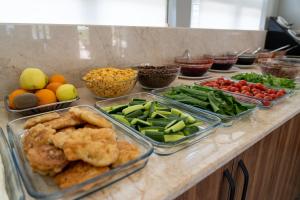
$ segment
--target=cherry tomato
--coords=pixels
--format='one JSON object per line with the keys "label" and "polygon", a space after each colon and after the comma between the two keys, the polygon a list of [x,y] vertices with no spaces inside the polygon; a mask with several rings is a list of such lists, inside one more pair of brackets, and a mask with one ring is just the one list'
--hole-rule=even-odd
{"label": "cherry tomato", "polygon": [[247,85],[247,81],[243,80],[241,80],[240,79],[239,84],[243,86]]}
{"label": "cherry tomato", "polygon": [[242,86],[241,89],[242,90],[250,92],[248,91],[250,91],[250,87],[246,86]]}
{"label": "cherry tomato", "polygon": [[277,92],[282,92],[280,93],[286,94],[286,91],[284,89],[281,89]]}
{"label": "cherry tomato", "polygon": [[270,106],[271,104],[271,102],[267,100],[263,100],[262,103],[264,106]]}
{"label": "cherry tomato", "polygon": [[264,99],[265,100],[271,101],[272,99],[272,97],[270,96],[265,96]]}

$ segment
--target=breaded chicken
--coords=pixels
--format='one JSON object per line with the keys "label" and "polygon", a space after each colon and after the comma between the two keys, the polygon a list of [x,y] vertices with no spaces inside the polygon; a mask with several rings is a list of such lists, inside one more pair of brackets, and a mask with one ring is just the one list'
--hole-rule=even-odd
{"label": "breaded chicken", "polygon": [[49,121],[55,119],[59,118],[61,116],[58,113],[54,112],[52,113],[45,114],[38,116],[34,117],[29,119],[25,122],[24,127],[26,129],[30,128],[36,125],[37,124]]}
{"label": "breaded chicken", "polygon": [[50,137],[54,135],[56,131],[53,129],[49,127],[47,127],[42,124],[36,124],[38,125],[34,126],[28,130],[24,137],[23,144],[23,148],[25,153],[27,153],[29,149],[35,147],[33,146],[37,146],[45,144],[49,144],[51,141]]}
{"label": "breaded chicken", "polygon": [[84,123],[83,122],[81,119],[70,113],[66,113],[61,117],[47,122],[43,123],[44,125],[52,128],[57,130],[73,126],[76,126]]}
{"label": "breaded chicken", "polygon": [[97,176],[109,171],[109,167],[96,167],[82,161],[77,161],[79,162],[72,163],[62,172],[55,176],[54,179],[60,188],[64,189],[80,183]]}
{"label": "breaded chicken", "polygon": [[83,127],[86,128],[90,128],[99,129],[99,127],[94,125],[88,124],[87,124]]}
{"label": "breaded chicken", "polygon": [[139,156],[140,152],[138,148],[134,145],[129,143],[130,142],[124,141],[118,141],[117,144],[118,144],[119,152],[119,156],[116,162],[114,162],[112,166],[115,167],[126,163],[137,158]]}
{"label": "breaded chicken", "polygon": [[51,136],[51,140],[52,144],[55,144],[53,145],[59,148],[62,149],[65,142],[76,129],[74,128],[76,127],[69,127],[67,128],[61,129],[55,134]]}
{"label": "breaded chicken", "polygon": [[89,110],[72,107],[74,108],[70,108],[69,112],[73,114],[82,120],[90,124],[97,126],[101,128],[112,128],[112,124],[104,118],[97,114]]}
{"label": "breaded chicken", "polygon": [[107,166],[115,162],[119,156],[119,152],[116,139],[116,134],[112,129],[108,128],[95,129],[87,128],[83,128],[75,130],[71,136],[64,142],[63,149],[65,154],[68,160],[73,161],[78,160],[82,160],[88,163],[98,167]]}
{"label": "breaded chicken", "polygon": [[27,154],[27,158],[33,170],[43,175],[48,175],[52,176],[62,171],[64,167],[68,164],[69,161],[66,158],[62,150],[50,144],[43,144],[45,145],[34,146],[34,147],[29,149]]}

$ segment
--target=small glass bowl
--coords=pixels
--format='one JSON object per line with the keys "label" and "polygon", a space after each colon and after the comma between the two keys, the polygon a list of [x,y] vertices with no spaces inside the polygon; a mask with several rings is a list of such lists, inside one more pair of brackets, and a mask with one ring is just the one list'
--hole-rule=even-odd
{"label": "small glass bowl", "polygon": [[213,62],[213,59],[212,58],[204,57],[175,57],[175,63],[182,64],[208,64]]}
{"label": "small glass bowl", "polygon": [[262,73],[265,74],[269,74],[273,75],[277,77],[293,79],[295,79],[299,73],[299,68],[300,66],[287,62],[277,60],[269,59],[262,62],[260,62],[259,66]]}
{"label": "small glass bowl", "polygon": [[204,74],[211,68],[212,64],[213,63],[210,63],[206,64],[182,64],[180,65],[181,69],[181,74],[185,76],[191,76],[193,77],[198,76],[202,76]]}
{"label": "small glass bowl", "polygon": [[171,84],[177,77],[179,73],[180,67],[177,65],[172,64],[174,65],[166,65],[156,66],[152,65],[142,66],[137,66],[138,72],[138,80],[142,87],[146,89],[150,89],[159,88],[165,87]]}
{"label": "small glass bowl", "polygon": [[251,65],[255,62],[256,58],[256,55],[254,54],[243,54],[239,56],[236,64],[245,65]]}
{"label": "small glass bowl", "polygon": [[213,63],[211,67],[211,69],[220,70],[229,70],[235,63],[236,65],[237,60],[237,56],[235,55],[207,55],[204,57],[213,58]]}

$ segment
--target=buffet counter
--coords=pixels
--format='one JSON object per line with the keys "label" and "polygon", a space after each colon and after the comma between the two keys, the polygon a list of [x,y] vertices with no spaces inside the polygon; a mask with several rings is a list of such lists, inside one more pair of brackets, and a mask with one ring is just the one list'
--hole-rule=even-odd
{"label": "buffet counter", "polygon": [[[124,200],[141,199],[174,199],[201,181],[265,137],[273,131],[300,113],[300,95],[297,91],[297,93],[269,109],[258,109],[252,114],[236,121],[234,121],[232,126],[228,127],[224,127],[220,126],[215,132],[197,143],[174,154],[167,156],[160,156],[153,154],[149,159],[148,163],[144,169],[104,189],[85,197],[85,199],[120,199]],[[79,88],[79,93],[80,99],[78,104],[84,104],[95,105],[95,100],[90,92],[85,88]],[[5,128],[6,123],[16,117],[6,112],[3,106],[3,102],[1,102],[1,107],[0,119],[1,127]],[[173,84],[192,83],[192,80],[183,80],[179,79]],[[143,91],[138,84],[133,92]]]}

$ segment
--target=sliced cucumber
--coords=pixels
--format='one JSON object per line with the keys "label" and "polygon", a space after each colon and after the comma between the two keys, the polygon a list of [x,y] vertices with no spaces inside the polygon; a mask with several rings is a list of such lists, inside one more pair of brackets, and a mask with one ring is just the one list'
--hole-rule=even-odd
{"label": "sliced cucumber", "polygon": [[156,127],[152,126],[154,127],[142,127],[139,129],[141,133],[145,134],[147,132],[145,131],[159,132],[163,132],[164,129],[161,127]]}
{"label": "sliced cucumber", "polygon": [[139,125],[146,126],[150,126],[152,125],[148,122],[137,118],[135,118],[130,122],[132,126],[133,125]]}
{"label": "sliced cucumber", "polygon": [[183,130],[183,132],[185,136],[193,134],[199,131],[199,128],[196,126],[188,126],[190,127],[185,127]]}
{"label": "sliced cucumber", "polygon": [[146,101],[147,100],[141,99],[134,99],[128,104],[131,105],[143,105]]}
{"label": "sliced cucumber", "polygon": [[167,142],[175,142],[185,137],[184,135],[177,135],[174,134],[170,135],[164,135],[164,141]]}
{"label": "sliced cucumber", "polygon": [[171,113],[177,116],[180,116],[182,113],[182,111],[175,108],[172,108],[171,111]]}
{"label": "sliced cucumber", "polygon": [[103,107],[102,110],[105,110],[103,111],[108,112],[112,110],[112,107],[110,106],[106,107]]}
{"label": "sliced cucumber", "polygon": [[160,142],[164,142],[164,133],[162,132],[158,132],[146,131],[145,134],[146,136],[156,141]]}
{"label": "sliced cucumber", "polygon": [[180,117],[188,119],[186,120],[188,123],[192,123],[196,122],[196,119],[194,117],[189,114],[185,113],[181,113]]}
{"label": "sliced cucumber", "polygon": [[152,103],[152,101],[149,101],[144,104],[144,108],[145,110],[149,110]]}
{"label": "sliced cucumber", "polygon": [[122,115],[112,114],[113,117],[123,123],[129,126],[131,125],[129,121]]}
{"label": "sliced cucumber", "polygon": [[178,122],[167,129],[165,129],[166,134],[167,133],[171,133],[172,132],[174,133],[179,131],[185,128],[185,124],[183,120],[182,120]]}
{"label": "sliced cucumber", "polygon": [[134,106],[130,106],[122,110],[122,112],[124,115],[128,115],[128,114],[137,110],[140,110],[144,108],[144,106],[142,105],[132,105]]}
{"label": "sliced cucumber", "polygon": [[126,117],[132,118],[136,118],[143,115],[145,113],[141,110],[137,110],[135,111],[134,111],[126,115]]}
{"label": "sliced cucumber", "polygon": [[148,119],[146,120],[152,124],[152,126],[159,126],[164,127],[172,121],[173,120],[165,119]]}
{"label": "sliced cucumber", "polygon": [[202,125],[205,123],[201,121],[195,121],[197,122],[187,125],[187,127],[193,126],[197,126],[197,127]]}
{"label": "sliced cucumber", "polygon": [[172,126],[178,121],[176,120],[172,120],[172,121],[168,123],[165,127],[165,129],[167,129]]}

